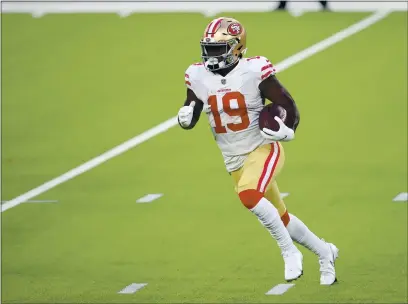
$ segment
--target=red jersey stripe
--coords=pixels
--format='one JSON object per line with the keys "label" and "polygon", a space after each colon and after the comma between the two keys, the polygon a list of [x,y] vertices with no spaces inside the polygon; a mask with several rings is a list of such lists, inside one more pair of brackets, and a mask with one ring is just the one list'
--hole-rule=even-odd
{"label": "red jersey stripe", "polygon": [[262,76],[261,78],[262,80],[268,77],[272,72],[273,71],[270,71],[265,74],[263,75]]}
{"label": "red jersey stripe", "polygon": [[272,64],[268,64],[270,65],[267,65],[263,67],[262,67],[261,71],[263,71],[269,68],[272,68]]}

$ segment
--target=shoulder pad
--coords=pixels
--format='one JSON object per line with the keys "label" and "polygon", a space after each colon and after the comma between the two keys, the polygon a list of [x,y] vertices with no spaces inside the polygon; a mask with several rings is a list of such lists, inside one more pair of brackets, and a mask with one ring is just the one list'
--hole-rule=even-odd
{"label": "shoulder pad", "polygon": [[261,56],[258,56],[254,57],[246,58],[246,60],[249,64],[251,71],[252,71],[257,74],[258,79],[261,81],[265,79],[271,75],[274,75],[276,72],[276,70],[272,64],[266,57]]}
{"label": "shoulder pad", "polygon": [[188,88],[192,89],[192,84],[194,80],[198,78],[200,73],[201,73],[204,68],[204,64],[202,63],[195,63],[191,65],[190,65],[185,72],[185,83]]}

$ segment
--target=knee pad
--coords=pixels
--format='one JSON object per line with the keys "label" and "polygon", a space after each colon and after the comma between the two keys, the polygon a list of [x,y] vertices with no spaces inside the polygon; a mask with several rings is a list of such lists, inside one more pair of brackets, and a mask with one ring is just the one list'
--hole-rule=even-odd
{"label": "knee pad", "polygon": [[239,193],[239,197],[242,203],[246,208],[251,209],[255,207],[259,201],[263,198],[263,194],[260,192],[254,189],[248,189],[243,191],[242,191]]}

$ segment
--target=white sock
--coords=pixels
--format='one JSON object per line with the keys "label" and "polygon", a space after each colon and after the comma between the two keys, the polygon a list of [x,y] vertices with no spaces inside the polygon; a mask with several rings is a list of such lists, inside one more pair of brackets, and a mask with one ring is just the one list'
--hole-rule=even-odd
{"label": "white sock", "polygon": [[329,252],[328,245],[327,247],[326,243],[319,238],[312,232],[308,228],[302,221],[292,214],[289,214],[290,218],[289,223],[286,228],[288,231],[292,239],[301,245],[305,247],[313,252],[320,257],[325,257]]}
{"label": "white sock", "polygon": [[297,250],[290,236],[288,231],[285,227],[281,219],[277,210],[266,198],[262,198],[254,208],[249,210],[256,215],[258,219],[262,224],[269,232],[272,236],[277,242],[282,252],[289,251]]}

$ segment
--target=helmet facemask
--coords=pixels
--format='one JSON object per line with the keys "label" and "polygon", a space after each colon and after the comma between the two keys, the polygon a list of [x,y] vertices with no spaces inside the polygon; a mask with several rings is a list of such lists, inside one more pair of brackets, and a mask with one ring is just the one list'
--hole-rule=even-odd
{"label": "helmet facemask", "polygon": [[231,66],[236,63],[240,59],[234,55],[234,50],[240,40],[236,39],[230,39],[229,41],[209,42],[201,41],[202,57],[205,67],[210,71],[215,71],[227,68]]}

